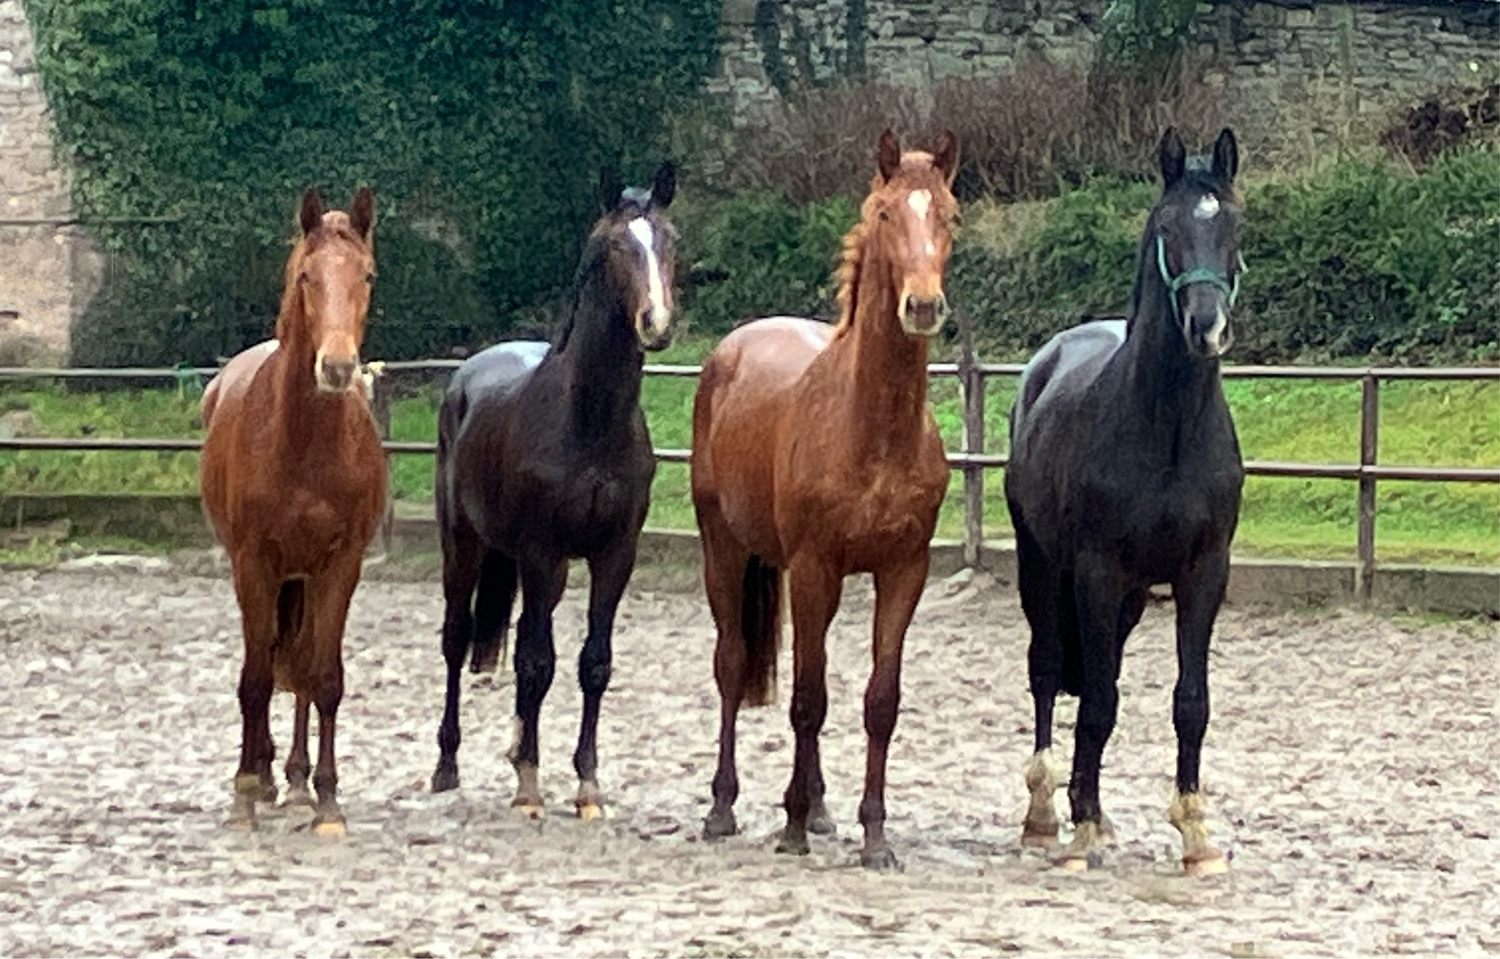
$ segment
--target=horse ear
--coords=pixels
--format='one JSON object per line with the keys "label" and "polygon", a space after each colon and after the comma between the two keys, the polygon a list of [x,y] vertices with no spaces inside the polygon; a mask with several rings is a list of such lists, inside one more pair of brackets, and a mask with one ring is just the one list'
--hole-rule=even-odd
{"label": "horse ear", "polygon": [[663,161],[656,172],[651,192],[651,206],[658,208],[665,208],[670,205],[675,195],[676,183],[676,164],[671,158]]}
{"label": "horse ear", "polygon": [[301,199],[299,214],[299,221],[301,232],[306,235],[318,228],[322,224],[323,209],[318,190],[314,187],[309,187],[304,192]]}
{"label": "horse ear", "polygon": [[620,172],[612,165],[607,164],[601,167],[597,197],[601,212],[608,213],[614,210],[619,203],[624,186]]}
{"label": "horse ear", "polygon": [[373,193],[370,187],[366,185],[358,189],[351,204],[350,220],[352,226],[361,239],[368,243],[374,225],[375,217]]}
{"label": "horse ear", "polygon": [[934,165],[943,174],[947,186],[951,187],[957,172],[959,159],[959,150],[957,136],[950,130],[945,129],[939,137],[934,154]]}
{"label": "horse ear", "polygon": [[1214,145],[1213,152],[1213,173],[1227,182],[1232,182],[1237,172],[1238,164],[1238,155],[1237,140],[1231,128],[1225,127],[1221,131]]}
{"label": "horse ear", "polygon": [[879,172],[883,180],[890,181],[900,169],[901,155],[900,141],[890,128],[886,128],[882,133],[879,139],[877,151],[877,160]]}
{"label": "horse ear", "polygon": [[1159,150],[1159,157],[1164,189],[1170,189],[1183,175],[1185,168],[1186,151],[1183,142],[1175,129],[1170,127],[1163,134]]}

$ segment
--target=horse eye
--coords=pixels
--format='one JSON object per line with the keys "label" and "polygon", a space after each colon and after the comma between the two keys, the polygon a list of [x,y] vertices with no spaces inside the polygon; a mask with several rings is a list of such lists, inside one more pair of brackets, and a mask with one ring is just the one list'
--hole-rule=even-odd
{"label": "horse eye", "polygon": [[373,284],[375,280],[377,275],[375,271],[369,271],[366,276],[366,280],[367,284]]}

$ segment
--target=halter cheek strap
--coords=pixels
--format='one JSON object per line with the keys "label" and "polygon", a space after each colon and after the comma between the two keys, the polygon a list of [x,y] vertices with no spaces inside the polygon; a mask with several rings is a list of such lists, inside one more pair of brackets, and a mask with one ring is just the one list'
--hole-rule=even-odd
{"label": "halter cheek strap", "polygon": [[1180,310],[1177,294],[1184,288],[1195,283],[1206,283],[1220,290],[1226,297],[1229,307],[1234,306],[1239,290],[1240,276],[1246,269],[1242,256],[1237,253],[1237,270],[1232,279],[1212,268],[1201,266],[1191,268],[1175,276],[1171,275],[1167,263],[1163,236],[1158,233],[1156,237],[1157,258],[1160,275],[1168,290],[1174,316],[1180,321]]}

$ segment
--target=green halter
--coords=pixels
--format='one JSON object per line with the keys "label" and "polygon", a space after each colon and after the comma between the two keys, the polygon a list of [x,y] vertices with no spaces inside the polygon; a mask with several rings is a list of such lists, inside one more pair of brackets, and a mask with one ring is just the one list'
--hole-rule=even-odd
{"label": "green halter", "polygon": [[1175,276],[1171,275],[1167,263],[1163,236],[1159,232],[1156,237],[1157,258],[1160,275],[1168,289],[1174,317],[1180,322],[1181,318],[1177,295],[1182,288],[1195,283],[1207,283],[1218,289],[1226,296],[1228,305],[1232,308],[1237,298],[1241,274],[1246,270],[1242,256],[1237,253],[1238,268],[1232,280],[1216,270],[1209,267],[1200,266],[1189,269]]}

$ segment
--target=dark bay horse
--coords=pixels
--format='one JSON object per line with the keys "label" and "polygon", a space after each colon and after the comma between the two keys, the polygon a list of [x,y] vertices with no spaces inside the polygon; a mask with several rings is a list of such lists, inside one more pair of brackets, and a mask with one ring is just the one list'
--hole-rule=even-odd
{"label": "dark bay horse", "polygon": [[794,636],[794,687],[790,716],[796,739],[793,774],[785,795],[787,822],[778,851],[807,854],[807,833],[832,831],[824,806],[818,739],[827,708],[825,634],[840,602],[843,579],[855,571],[875,574],[874,668],[865,694],[867,768],[859,818],[865,830],[862,864],[880,870],[898,865],[884,834],[886,755],[898,713],[902,643],[929,571],[929,543],[950,475],[937,426],[926,400],[928,340],[942,328],[946,307],[941,285],[956,204],[950,190],[958,159],[956,139],[945,132],[933,153],[903,152],[889,129],[878,140],[877,170],[859,222],[845,238],[840,278],[841,317],[836,326],[786,316],[757,320],[729,334],[704,362],[693,413],[691,488],[704,551],[705,583],[718,634],[714,664],[721,704],[719,759],[704,836],[721,837],[736,832],[735,724],[739,706],[764,704],[771,698],[780,633],[781,575],[786,572]]}
{"label": "dark bay horse", "polygon": [[1199,780],[1201,747],[1209,716],[1207,662],[1212,628],[1224,595],[1245,470],[1221,383],[1219,358],[1230,345],[1229,321],[1242,266],[1237,253],[1241,212],[1233,187],[1239,155],[1232,130],[1224,129],[1208,158],[1187,158],[1179,134],[1169,129],[1159,144],[1164,193],[1151,212],[1141,241],[1131,310],[1127,321],[1091,322],[1057,335],[1026,365],[1011,416],[1011,457],[1004,488],[1016,532],[1021,600],[1032,631],[1028,662],[1035,713],[1035,754],[1025,768],[1031,799],[1022,841],[1050,843],[1059,830],[1051,796],[1057,785],[1050,757],[1053,707],[1058,690],[1080,696],[1069,797],[1075,832],[1060,861],[1071,868],[1084,868],[1113,834],[1099,804],[1099,766],[1117,714],[1117,687],[1124,642],[1142,615],[1151,584],[1170,583],[1176,607],[1178,672],[1172,716],[1178,741],[1176,791],[1167,815],[1182,835],[1184,864],[1190,875],[1223,871],[1226,860],[1207,838]]}
{"label": "dark bay horse", "polygon": [[377,528],[386,496],[386,464],[357,366],[375,268],[372,246],[373,198],[369,188],[359,189],[348,212],[324,212],[316,191],[304,192],[299,213],[300,235],[288,260],[275,338],[236,355],[206,387],[201,412],[207,431],[200,460],[203,510],[230,557],[243,626],[244,656],[238,692],[244,729],[231,826],[254,828],[256,801],[275,802],[268,704],[275,686],[295,693],[294,741],[285,766],[291,804],[312,804],[307,785],[309,704],[319,713],[319,758],[313,781],[317,796],[313,829],[321,835],[342,835],[346,824],[336,798],[335,718],[343,693],[342,645],[348,608],[360,577],[362,556]]}
{"label": "dark bay horse", "polygon": [[675,193],[675,168],[670,161],[659,167],[650,190],[623,189],[613,173],[601,176],[600,197],[604,211],[587,240],[576,275],[569,313],[554,343],[505,343],[476,354],[457,371],[440,406],[435,503],[441,534],[445,604],[443,648],[447,669],[446,703],[438,737],[440,757],[431,785],[438,792],[458,786],[459,687],[463,661],[473,642],[477,667],[494,658],[503,642],[518,584],[523,595],[514,656],[519,731],[509,755],[520,781],[512,806],[539,817],[544,807],[538,780],[538,719],[555,667],[552,615],[565,586],[569,558],[586,559],[591,579],[587,634],[578,663],[584,708],[574,764],[580,783],[574,806],[582,819],[602,815],[602,799],[597,782],[596,732],[601,700],[610,680],[612,622],[636,558],[638,537],[646,516],[655,460],[640,400],[644,351],[664,348],[671,335],[674,230],[664,213]]}

